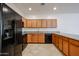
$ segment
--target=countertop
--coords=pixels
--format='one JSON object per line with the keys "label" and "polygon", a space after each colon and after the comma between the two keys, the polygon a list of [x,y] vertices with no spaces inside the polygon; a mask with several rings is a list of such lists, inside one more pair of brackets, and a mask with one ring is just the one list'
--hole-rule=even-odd
{"label": "countertop", "polygon": [[36,34],[40,33],[38,34],[43,33],[47,34],[45,33],[50,34],[57,32],[56,33],[60,31],[24,31],[23,30],[22,35],[33,33],[38,33]]}
{"label": "countertop", "polygon": [[62,33],[63,32],[55,31],[23,31],[22,34],[23,35],[31,33],[40,33],[51,34],[52,33],[53,35],[53,33],[67,37],[77,40],[79,40],[79,35],[75,34]]}
{"label": "countertop", "polygon": [[77,40],[79,40],[79,35],[75,34],[71,34],[65,33],[54,33],[60,35],[71,38]]}

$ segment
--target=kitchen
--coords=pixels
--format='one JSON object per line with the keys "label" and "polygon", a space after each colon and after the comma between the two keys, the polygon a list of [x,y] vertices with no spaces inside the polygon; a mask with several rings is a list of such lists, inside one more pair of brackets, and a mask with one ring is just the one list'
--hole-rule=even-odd
{"label": "kitchen", "polygon": [[[10,47],[7,49],[11,50],[9,49],[12,47],[13,49],[13,54],[11,54],[17,56],[15,55],[29,56],[27,55],[32,56],[30,55],[34,56],[38,55],[38,56],[42,55],[41,56],[45,55],[44,56],[48,55],[51,56],[79,56],[79,27],[78,29],[79,22],[78,24],[79,20],[78,21],[79,17],[79,8],[76,7],[79,6],[79,4],[77,3],[75,4],[71,3],[73,4],[67,3],[68,4],[62,3],[34,3],[10,3],[12,4],[6,3],[3,7],[6,5],[8,7],[12,9],[12,10],[17,12],[18,13],[13,12],[15,15],[16,13],[15,17],[13,14],[11,17],[13,16],[13,19],[16,19],[15,22],[13,21],[13,29],[16,31],[13,36],[15,36],[17,37],[13,38],[15,37],[12,38],[15,39],[13,44],[12,45],[11,47]],[[3,23],[6,23],[5,19],[4,19]],[[8,27],[3,24],[4,26],[4,28]],[[18,21],[18,17],[19,19],[21,21]],[[10,42],[12,43],[13,41],[11,40]],[[14,25],[15,25],[17,26],[14,27]],[[8,52],[10,53],[12,51]],[[20,14],[18,15],[16,14]],[[2,17],[4,18],[6,17]],[[17,40],[18,38],[18,42]],[[4,50],[3,52],[5,52]],[[18,23],[15,23],[16,22]],[[19,29],[21,30],[18,30]],[[10,32],[11,34],[11,31]],[[52,47],[54,48],[51,48]],[[41,50],[42,49],[44,50]]]}

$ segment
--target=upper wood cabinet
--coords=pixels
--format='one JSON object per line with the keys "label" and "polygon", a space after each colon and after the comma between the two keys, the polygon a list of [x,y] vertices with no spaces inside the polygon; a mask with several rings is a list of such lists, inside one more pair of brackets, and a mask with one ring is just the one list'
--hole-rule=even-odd
{"label": "upper wood cabinet", "polygon": [[26,26],[26,20],[22,19],[24,29]]}
{"label": "upper wood cabinet", "polygon": [[41,20],[41,24],[42,26],[40,27],[45,28],[47,27],[47,20]]}
{"label": "upper wood cabinet", "polygon": [[55,19],[25,19],[24,21],[23,19],[24,25],[24,27],[31,28],[56,28],[57,26],[57,20]]}
{"label": "upper wood cabinet", "polygon": [[52,28],[56,28],[57,26],[57,19],[52,19],[51,22],[51,26]]}
{"label": "upper wood cabinet", "polygon": [[31,26],[32,28],[36,28],[37,26],[37,20],[31,20]]}
{"label": "upper wood cabinet", "polygon": [[42,25],[41,20],[37,20],[37,26],[35,27],[39,28],[43,27],[41,25],[41,23]]}
{"label": "upper wood cabinet", "polygon": [[52,20],[49,20],[48,18],[47,22],[47,26],[48,28],[52,28],[53,24],[52,26]]}
{"label": "upper wood cabinet", "polygon": [[26,27],[31,28],[32,26],[32,21],[30,20],[26,20]]}

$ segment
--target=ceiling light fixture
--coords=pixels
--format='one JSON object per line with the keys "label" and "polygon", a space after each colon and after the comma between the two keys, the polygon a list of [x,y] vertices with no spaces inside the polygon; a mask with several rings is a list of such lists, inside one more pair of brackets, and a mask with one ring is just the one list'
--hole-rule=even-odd
{"label": "ceiling light fixture", "polygon": [[53,10],[56,10],[58,8],[54,7]]}
{"label": "ceiling light fixture", "polygon": [[29,8],[29,11],[33,10],[31,9],[33,8]]}

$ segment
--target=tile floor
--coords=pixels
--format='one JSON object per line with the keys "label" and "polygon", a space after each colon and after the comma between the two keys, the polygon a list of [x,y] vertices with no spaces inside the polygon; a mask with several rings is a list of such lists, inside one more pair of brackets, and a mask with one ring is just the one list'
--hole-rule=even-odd
{"label": "tile floor", "polygon": [[58,50],[57,49],[53,44],[28,44],[26,48],[23,50],[22,55],[23,56],[63,56],[63,54]]}

